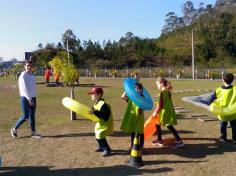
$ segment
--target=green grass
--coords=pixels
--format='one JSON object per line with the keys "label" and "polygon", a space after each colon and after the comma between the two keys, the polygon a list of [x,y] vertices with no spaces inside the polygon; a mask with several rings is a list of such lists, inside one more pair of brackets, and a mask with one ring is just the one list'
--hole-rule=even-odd
{"label": "green grass", "polygon": [[[32,139],[28,137],[30,132],[27,122],[18,130],[20,139],[12,139],[9,133],[10,129],[20,115],[19,99],[17,83],[10,77],[7,78],[0,78],[0,95],[1,99],[0,112],[0,155],[2,158],[3,166],[0,171],[0,175],[4,171],[4,175],[33,175],[37,176],[66,175],[140,175],[219,175],[236,175],[235,162],[236,147],[231,143],[221,144],[216,141],[219,135],[219,130],[218,121],[200,122],[195,119],[187,118],[189,114],[184,114],[178,115],[178,124],[176,128],[186,144],[185,148],[177,150],[169,146],[165,148],[156,148],[151,145],[151,140],[145,141],[145,153],[142,157],[146,165],[139,169],[132,168],[126,165],[129,156],[127,153],[130,143],[129,135],[125,134],[120,131],[120,124],[127,104],[119,98],[123,92],[122,79],[93,79],[81,78],[81,83],[94,83],[103,87],[105,92],[104,97],[106,101],[110,103],[113,112],[115,128],[112,136],[108,137],[108,141],[114,153],[112,157],[104,158],[98,153],[93,152],[96,145],[94,134],[94,123],[78,116],[76,121],[70,121],[70,113],[67,109],[63,107],[61,102],[62,98],[70,95],[70,89],[66,87],[46,87],[42,84],[37,84],[37,110],[36,115],[37,129],[44,137],[39,140]],[[221,85],[222,81],[198,80],[171,80],[175,91],[194,89],[213,89]],[[192,113],[203,113],[213,117],[211,113],[203,109],[182,101],[182,97],[187,96],[199,95],[207,92],[204,91],[200,92],[193,92],[172,94],[174,104],[195,111]],[[75,99],[78,101],[91,107],[93,103],[87,93],[90,87],[76,87],[75,92]],[[152,96],[156,96],[158,92],[155,86],[155,79],[141,79],[141,81],[148,90]],[[173,137],[167,129],[163,126],[163,137],[167,145],[171,145],[173,141]],[[151,111],[145,112],[145,119],[150,115]],[[229,132],[228,138],[231,139],[231,131],[227,131]],[[37,82],[41,82],[43,78],[39,77]]]}

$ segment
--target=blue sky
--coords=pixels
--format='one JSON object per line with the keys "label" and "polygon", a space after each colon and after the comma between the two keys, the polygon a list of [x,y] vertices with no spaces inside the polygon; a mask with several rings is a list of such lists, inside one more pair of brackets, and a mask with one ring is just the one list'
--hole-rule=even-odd
{"label": "blue sky", "polygon": [[[41,43],[45,46],[46,43],[54,43],[56,44],[61,41],[63,33],[68,29],[72,29],[74,33],[81,41],[85,40],[100,41],[111,39],[112,40],[118,40],[128,32],[132,32],[135,36],[152,38],[156,38],[160,35],[162,27],[163,27],[166,13],[174,11],[178,16],[182,16],[181,6],[187,1],[185,0],[0,0],[0,56],[5,60],[14,58],[14,57],[20,60],[24,59],[24,52],[36,50],[39,43]],[[192,1],[197,9],[200,2],[204,2],[205,5],[210,4],[214,5],[216,0],[192,0]]]}

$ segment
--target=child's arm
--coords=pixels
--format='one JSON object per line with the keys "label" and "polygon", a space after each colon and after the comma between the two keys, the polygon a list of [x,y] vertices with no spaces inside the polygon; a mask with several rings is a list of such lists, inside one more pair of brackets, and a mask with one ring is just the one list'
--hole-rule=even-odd
{"label": "child's arm", "polygon": [[126,92],[124,92],[121,97],[121,98],[127,102],[128,100],[128,95],[127,97]]}
{"label": "child's arm", "polygon": [[110,114],[110,110],[107,104],[106,103],[104,104],[103,105],[100,110],[100,111],[93,109],[93,114],[99,118],[100,119],[104,119],[102,120],[107,121],[109,118]]}
{"label": "child's arm", "polygon": [[163,94],[161,91],[160,96],[160,101],[157,106],[155,110],[154,111],[154,116],[156,116],[156,114],[160,112],[163,107]]}

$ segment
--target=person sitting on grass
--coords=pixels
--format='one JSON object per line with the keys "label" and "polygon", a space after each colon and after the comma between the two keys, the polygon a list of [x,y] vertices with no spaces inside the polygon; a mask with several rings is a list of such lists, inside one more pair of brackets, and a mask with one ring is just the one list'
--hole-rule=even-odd
{"label": "person sitting on grass", "polygon": [[113,129],[113,117],[111,109],[109,104],[106,103],[102,97],[103,95],[103,89],[99,87],[94,87],[87,93],[91,95],[92,102],[93,101],[95,102],[93,108],[92,107],[88,113],[92,115],[93,114],[99,118],[100,120],[96,123],[95,128],[95,136],[98,143],[98,147],[94,150],[97,152],[103,152],[102,155],[102,156],[106,157],[111,155],[111,150],[109,144],[107,143],[106,136],[110,135],[112,133]]}

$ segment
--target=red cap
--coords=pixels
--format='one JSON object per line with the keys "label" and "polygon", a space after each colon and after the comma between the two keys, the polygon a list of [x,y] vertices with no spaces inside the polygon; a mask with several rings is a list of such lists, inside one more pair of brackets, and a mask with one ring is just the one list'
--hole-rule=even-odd
{"label": "red cap", "polygon": [[87,93],[90,94],[103,94],[103,89],[100,87],[94,87]]}

